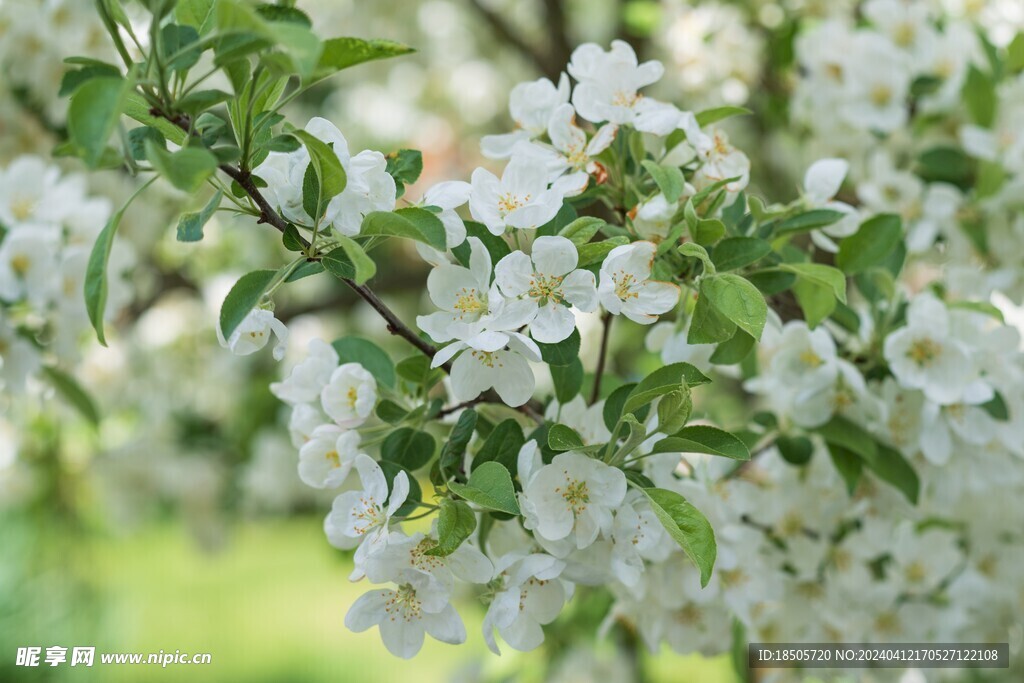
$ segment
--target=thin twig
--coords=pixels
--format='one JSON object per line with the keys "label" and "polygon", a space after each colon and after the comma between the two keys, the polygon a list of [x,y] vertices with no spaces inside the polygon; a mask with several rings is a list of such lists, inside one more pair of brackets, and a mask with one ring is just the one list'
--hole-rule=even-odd
{"label": "thin twig", "polygon": [[595,372],[594,381],[590,403],[593,404],[597,402],[600,396],[600,390],[603,373],[605,368],[612,318],[611,312],[605,312],[602,321],[603,329],[601,342],[597,366]]}

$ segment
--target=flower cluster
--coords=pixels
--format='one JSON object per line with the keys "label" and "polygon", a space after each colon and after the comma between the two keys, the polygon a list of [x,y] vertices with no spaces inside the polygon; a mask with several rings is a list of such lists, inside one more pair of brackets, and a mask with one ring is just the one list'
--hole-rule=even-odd
{"label": "flower cluster", "polygon": [[[11,162],[0,174],[0,387],[14,394],[22,393],[31,379],[40,379],[43,368],[63,373],[54,369],[76,361],[81,333],[89,327],[89,320],[82,304],[82,291],[92,245],[111,214],[110,202],[104,198],[89,196],[83,175],[62,175],[60,169],[35,156],[22,156]],[[134,263],[134,252],[128,244],[120,243],[114,246],[111,259],[113,273],[105,307],[97,314],[107,317],[113,316],[129,302],[131,293],[124,276]]]}

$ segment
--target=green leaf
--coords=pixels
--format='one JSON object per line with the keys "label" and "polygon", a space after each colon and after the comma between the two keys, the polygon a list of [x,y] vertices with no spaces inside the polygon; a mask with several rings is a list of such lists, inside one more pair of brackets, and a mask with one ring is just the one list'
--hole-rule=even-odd
{"label": "green leaf", "polygon": [[690,388],[707,383],[711,380],[689,363],[681,362],[664,366],[651,373],[635,386],[628,395],[622,410],[623,414],[630,413],[659,397],[676,390],[684,383]]}
{"label": "green leaf", "polygon": [[177,225],[177,240],[183,242],[191,242],[200,241],[203,237],[203,227],[213,215],[220,204],[222,197],[222,192],[218,190],[201,211],[182,214]]}
{"label": "green leaf", "polygon": [[365,252],[360,244],[348,237],[339,234],[334,237],[341,246],[324,256],[324,266],[331,270],[327,262],[327,256],[334,254],[337,259],[335,252],[341,250],[351,265],[353,275],[348,279],[352,279],[360,286],[376,274],[376,264]]}
{"label": "green leaf", "polygon": [[400,422],[410,413],[396,403],[388,399],[382,399],[377,405],[375,411],[376,416],[383,421],[392,424],[396,424]]}
{"label": "green leaf", "polygon": [[667,167],[661,166],[650,160],[645,160],[641,163],[654,180],[667,202],[671,204],[677,202],[685,186],[685,179],[681,170],[677,167]]}
{"label": "green leaf", "polygon": [[430,358],[419,354],[400,361],[396,367],[398,376],[416,386],[431,387],[443,378],[444,371],[439,368],[430,368]]}
{"label": "green leaf", "polygon": [[507,419],[496,426],[490,433],[473,460],[471,469],[476,469],[485,462],[498,462],[511,472],[515,472],[517,468],[517,460],[519,451],[525,443],[522,427],[513,419]]}
{"label": "green leaf", "polygon": [[715,246],[711,259],[718,270],[723,271],[735,270],[756,262],[773,251],[767,241],[757,238],[739,236],[724,239]]}
{"label": "green leaf", "polygon": [[691,231],[692,236],[695,242],[702,245],[713,245],[723,237],[726,232],[726,228],[723,222],[717,219],[700,219]]}
{"label": "green leaf", "polygon": [[740,115],[748,115],[754,113],[749,109],[743,107],[727,105],[709,109],[700,112],[696,114],[696,120],[699,126],[703,127],[727,118]]}
{"label": "green leaf", "polygon": [[1008,421],[1010,417],[1009,411],[1006,403],[1001,393],[997,391],[989,401],[978,406],[989,414],[992,418],[998,421]]}
{"label": "green leaf", "polygon": [[196,29],[200,35],[205,35],[213,28],[216,16],[214,11],[217,0],[178,0],[175,10],[175,18],[179,23],[191,26]]}
{"label": "green leaf", "polygon": [[396,185],[397,197],[401,197],[404,193],[406,186],[416,182],[423,170],[422,154],[419,150],[401,149],[387,156],[386,172],[394,178]]}
{"label": "green leaf", "polygon": [[837,302],[832,289],[816,281],[802,278],[797,280],[792,289],[799,305],[804,314],[805,320],[809,327],[813,329],[830,316],[836,308]]}
{"label": "green leaf", "polygon": [[847,215],[843,212],[829,209],[814,209],[781,221],[775,227],[775,234],[780,235],[794,233],[806,232],[828,226],[837,222]]}
{"label": "green leaf", "polygon": [[157,145],[151,140],[145,140],[146,157],[157,171],[176,188],[190,194],[194,194],[217,169],[218,163],[216,157],[203,147],[185,147],[173,153],[169,152]]}
{"label": "green leaf", "polygon": [[850,495],[855,491],[861,477],[863,469],[863,460],[851,451],[840,446],[832,444],[828,444],[830,455],[834,465],[846,485],[847,490]]}
{"label": "green leaf", "polygon": [[202,48],[197,44],[199,40],[199,34],[196,28],[188,25],[180,25],[173,23],[163,25],[160,34],[161,59],[165,60],[164,66],[174,71],[186,71],[198,62],[202,54]]}
{"label": "green leaf", "polygon": [[813,456],[813,444],[809,438],[802,436],[780,436],[775,440],[775,445],[783,459],[791,464],[799,466],[807,464]]}
{"label": "green leaf", "polygon": [[997,105],[997,97],[994,80],[988,75],[979,70],[976,65],[970,64],[967,75],[962,88],[961,95],[973,122],[983,127],[987,128],[991,126],[993,122]]}
{"label": "green leaf", "polygon": [[663,395],[660,399],[657,406],[658,424],[658,430],[664,433],[674,433],[684,427],[692,412],[693,405],[691,392],[687,384],[681,384],[680,388]]}
{"label": "green leaf", "polygon": [[[467,237],[475,237],[481,240],[491,257],[492,265],[496,265],[503,257],[511,253],[510,247],[501,237],[494,235],[482,224],[471,221],[464,221],[467,231]],[[468,267],[471,249],[468,240],[452,249],[452,253],[462,266]]]}
{"label": "green leaf", "polygon": [[671,537],[684,551],[700,571],[702,587],[706,587],[710,579],[717,556],[717,547],[712,527],[704,515],[681,495],[673,491],[655,488],[643,488],[642,490],[650,502],[654,513]]}
{"label": "green leaf", "polygon": [[710,303],[723,315],[741,329],[745,331],[756,339],[760,339],[766,321],[767,305],[763,296],[757,288],[744,278],[734,274],[728,273],[702,278],[700,288],[700,296],[708,298]]}
{"label": "green leaf", "polygon": [[432,556],[447,556],[455,552],[476,528],[477,523],[475,514],[466,503],[448,498],[443,498],[440,502],[440,509],[437,527],[438,545],[427,550],[424,554]]}
{"label": "green leaf", "polygon": [[725,457],[736,460],[745,461],[750,459],[750,454],[746,445],[735,435],[714,427],[703,425],[693,425],[680,430],[672,436],[663,439],[655,444],[653,452],[682,452],[701,453]]}
{"label": "green leaf", "polygon": [[510,473],[504,466],[497,462],[490,461],[483,463],[477,468],[472,471],[467,484],[460,484],[456,482],[449,482],[449,488],[459,496],[484,508],[516,515],[521,514]]}
{"label": "green leaf", "polygon": [[128,142],[129,152],[134,160],[142,160],[146,158],[145,145],[146,141],[150,140],[161,149],[166,149],[166,143],[164,137],[159,130],[151,126],[139,126],[128,131]]}
{"label": "green leaf", "polygon": [[95,168],[99,165],[108,141],[116,125],[125,103],[125,98],[130,89],[129,81],[123,78],[100,77],[90,79],[78,88],[71,97],[68,113],[67,125],[69,138],[82,153],[82,157],[90,168]]}
{"label": "green leaf", "polygon": [[830,289],[834,297],[841,302],[846,303],[846,279],[842,272],[837,269],[827,265],[807,263],[786,263],[779,266],[782,270],[794,273],[801,279],[812,281]]}
{"label": "green leaf", "polygon": [[557,235],[565,237],[571,241],[578,247],[588,243],[606,224],[604,220],[590,216],[584,216],[574,220],[562,228]]}
{"label": "green leaf", "polygon": [[579,258],[578,267],[581,268],[603,261],[608,254],[615,248],[629,243],[629,238],[625,236],[616,236],[605,240],[585,244],[579,247]]}
{"label": "green leaf", "polygon": [[558,365],[549,365],[554,387],[555,396],[559,403],[564,404],[570,401],[581,391],[584,375],[582,363],[577,356],[570,364],[562,366]]}
{"label": "green leaf", "polygon": [[310,215],[315,221],[325,211],[332,198],[343,192],[347,184],[347,175],[335,151],[327,144],[304,130],[296,130],[291,133],[304,144],[310,156],[310,165],[314,170],[318,183],[318,198],[316,215]]}
{"label": "green leaf", "polygon": [[[186,142],[187,136],[186,132],[166,119],[153,116],[149,113],[150,107],[141,95],[133,91],[129,91],[124,97],[123,113],[142,124],[157,129],[163,137],[181,146]],[[197,120],[197,130],[199,129]]]}
{"label": "green leaf", "polygon": [[925,151],[917,158],[914,170],[917,175],[927,182],[945,182],[953,184],[964,190],[969,189],[973,181],[975,163],[964,151],[956,147],[944,146],[938,146]]}
{"label": "green leaf", "polygon": [[732,338],[719,344],[709,359],[711,363],[721,365],[730,365],[742,362],[749,354],[755,344],[755,340],[750,334],[738,328]]}
{"label": "green leaf", "polygon": [[572,333],[563,341],[552,344],[536,343],[540,350],[543,361],[552,366],[564,366],[572,364],[574,360],[578,360],[580,345],[580,335],[577,329],[573,329]]}
{"label": "green leaf", "polygon": [[837,446],[849,451],[867,460],[873,460],[877,455],[878,445],[871,435],[861,427],[841,416],[834,416],[829,422],[815,430],[819,433],[830,446]]}
{"label": "green leaf", "polygon": [[882,214],[873,217],[862,224],[856,233],[841,240],[836,258],[836,265],[847,274],[854,274],[883,263],[902,240],[902,226],[900,217],[893,214]]}
{"label": "green leaf", "polygon": [[710,297],[702,294],[698,298],[692,316],[687,338],[688,344],[699,344],[716,343],[728,341],[735,335],[737,328],[735,323],[730,320],[716,308]]}
{"label": "green leaf", "polygon": [[617,388],[606,398],[602,414],[603,420],[607,428],[611,431],[615,429],[622,414],[626,402],[633,389],[637,386],[636,383],[628,383]]}
{"label": "green leaf", "polygon": [[108,293],[107,267],[115,235],[125,211],[131,203],[152,181],[138,188],[119,210],[112,215],[97,237],[89,256],[84,281],[84,296],[87,313],[91,323],[96,332],[99,343],[105,347],[104,318]]}
{"label": "green leaf", "polygon": [[461,469],[463,456],[474,431],[478,417],[476,412],[472,409],[466,409],[460,415],[458,420],[442,450],[439,461],[440,470],[446,478],[457,468]]}
{"label": "green leaf", "polygon": [[58,93],[59,98],[73,94],[78,88],[91,79],[105,77],[119,79],[123,78],[120,69],[114,65],[100,62],[86,65],[80,69],[70,70],[63,75]]}
{"label": "green leaf", "polygon": [[333,341],[332,346],[338,354],[341,363],[353,362],[358,363],[371,373],[378,382],[384,385],[393,387],[395,383],[395,370],[394,365],[387,353],[373,342],[366,339],[354,336],[347,336]]}
{"label": "green leaf", "polygon": [[216,89],[205,89],[191,92],[177,102],[177,108],[184,112],[194,116],[221,103],[231,99],[232,95],[224,91]]}
{"label": "green leaf", "polygon": [[917,505],[920,488],[920,482],[915,470],[899,451],[878,443],[877,456],[872,458],[865,459],[866,466],[881,479],[894,486],[913,504]]}
{"label": "green leaf", "polygon": [[712,261],[706,249],[702,246],[694,242],[687,242],[678,247],[678,252],[682,255],[699,259],[703,263],[706,273],[713,275],[717,272],[716,266]]}
{"label": "green leaf", "polygon": [[253,271],[242,276],[230,290],[221,307],[219,320],[222,333],[225,338],[229,338],[236,328],[242,322],[252,309],[259,304],[267,289],[279,272],[270,269]]}
{"label": "green leaf", "polygon": [[42,372],[60,395],[85,418],[95,426],[101,421],[99,411],[93,399],[83,388],[75,378],[56,367],[50,366],[43,366]]}
{"label": "green leaf", "polygon": [[435,451],[436,443],[434,439],[430,434],[407,427],[403,427],[388,434],[381,446],[381,457],[395,463],[412,472],[426,465],[433,457]]}
{"label": "green leaf", "polygon": [[576,431],[569,427],[563,424],[554,424],[549,428],[547,441],[549,448],[556,452],[570,451],[579,449],[585,447],[582,439]]}
{"label": "green leaf", "polygon": [[413,48],[403,44],[387,40],[375,39],[367,40],[349,37],[339,37],[323,41],[323,49],[314,73],[314,78],[319,79],[341,70],[369,61],[389,58],[415,52]]}
{"label": "green leaf", "polygon": [[363,219],[360,235],[370,236],[377,235],[394,236],[418,241],[443,252],[446,248],[446,232],[443,224],[437,216],[429,211],[416,207],[408,207],[391,212],[377,211],[367,214]]}

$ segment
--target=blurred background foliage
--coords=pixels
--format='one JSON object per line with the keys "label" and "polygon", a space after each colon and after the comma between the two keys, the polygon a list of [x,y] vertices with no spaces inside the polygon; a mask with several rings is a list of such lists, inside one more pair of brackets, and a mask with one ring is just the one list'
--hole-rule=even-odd
{"label": "blurred background foliage", "polygon": [[[212,325],[220,302],[237,275],[275,260],[280,240],[248,223],[211,223],[201,244],[176,243],[173,228],[177,213],[204,205],[206,197],[183,197],[165,186],[128,210],[121,232],[140,256],[131,278],[134,301],[118,322],[108,349],[86,339],[78,377],[95,395],[104,419],[95,430],[57,399],[1,396],[0,412],[0,680],[151,681],[188,680],[247,681],[627,681],[634,665],[607,640],[582,650],[602,616],[595,601],[576,600],[542,650],[525,655],[508,651],[500,660],[487,654],[478,633],[482,612],[465,609],[470,644],[456,649],[429,640],[420,657],[408,663],[388,656],[374,631],[354,635],[343,628],[342,618],[361,588],[348,582],[349,559],[323,542],[320,522],[330,500],[300,485],[279,404],[267,389],[280,370],[267,352],[240,359],[219,348]],[[386,38],[413,45],[416,54],[347,71],[292,104],[289,118],[299,124],[316,114],[337,123],[354,149],[421,149],[425,172],[408,197],[444,178],[466,178],[476,165],[494,166],[479,155],[479,135],[508,130],[507,93],[517,81],[558,75],[576,43],[625,38],[643,58],[662,59],[669,74],[652,94],[692,111],[723,103],[749,106],[756,114],[727,123],[735,144],[756,159],[750,192],[785,201],[797,195],[800,172],[816,155],[788,125],[787,104],[794,74],[793,39],[797,26],[852,9],[853,0],[747,0],[687,3],[679,0],[303,0],[299,5],[323,34]],[[57,95],[66,54],[103,54],[106,41],[86,0],[0,0],[0,166],[25,153],[49,155],[63,135],[62,100]],[[292,329],[291,349],[301,352],[309,338],[359,334],[384,337],[378,319],[347,290],[326,278],[309,278],[285,291],[276,313]],[[192,668],[124,667],[27,669],[12,666],[17,646],[96,646],[99,652],[161,651],[211,652],[213,665]],[[417,310],[427,266],[397,240],[374,286],[406,320]],[[738,679],[728,658],[680,657],[666,652],[652,662],[652,680],[727,683]],[[622,325],[613,336],[611,368],[624,376],[641,375],[659,361],[641,353],[643,330]],[[132,178],[115,172],[91,176],[91,190],[120,204],[135,186]],[[730,391],[703,392],[704,408],[728,425],[744,409]],[[1012,1],[979,3],[993,25],[1022,20]],[[596,328],[584,332],[583,354],[597,354]],[[396,359],[408,354],[401,342],[382,340]]]}

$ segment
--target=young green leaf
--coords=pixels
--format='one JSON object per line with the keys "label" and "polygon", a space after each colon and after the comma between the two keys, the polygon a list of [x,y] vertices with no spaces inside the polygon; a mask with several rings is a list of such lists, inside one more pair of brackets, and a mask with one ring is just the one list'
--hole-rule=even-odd
{"label": "young green leaf", "polygon": [[425,551],[426,555],[442,557],[450,555],[471,535],[476,528],[477,523],[475,514],[466,503],[448,498],[443,498],[440,502],[440,508],[437,526],[438,541],[436,546]]}
{"label": "young green leaf", "polygon": [[717,554],[717,547],[713,529],[704,515],[681,495],[673,491],[656,488],[641,488],[651,504],[653,511],[672,539],[677,543],[700,570],[701,586],[705,587],[711,578]]}
{"label": "young green leaf", "polygon": [[700,288],[700,298],[707,297],[710,303],[724,316],[756,339],[760,339],[767,317],[767,304],[761,292],[743,277],[728,273],[702,278]]}
{"label": "young green leaf", "polygon": [[182,214],[179,220],[177,228],[177,240],[183,242],[194,242],[203,239],[203,227],[209,220],[219,206],[222,198],[222,192],[218,190],[201,211]]}
{"label": "young green leaf", "polygon": [[69,137],[76,147],[82,151],[82,156],[88,166],[95,169],[99,165],[108,141],[116,125],[125,103],[125,98],[130,89],[130,82],[124,78],[103,76],[88,80],[75,91],[70,100],[67,125]]}
{"label": "young green leaf", "polygon": [[146,157],[157,171],[176,188],[190,194],[195,193],[216,170],[218,165],[217,158],[209,151],[201,147],[185,147],[173,153],[163,149],[152,140],[145,140]]}
{"label": "young green leaf", "polygon": [[504,466],[497,462],[490,461],[483,463],[471,473],[467,484],[460,484],[456,482],[449,482],[449,488],[463,499],[477,504],[484,508],[516,515],[521,514],[510,473]]}
{"label": "young green leaf", "polygon": [[360,235],[370,236],[375,235],[396,236],[421,242],[440,251],[446,250],[446,234],[444,226],[438,217],[429,211],[416,207],[409,207],[390,212],[378,211],[367,214],[363,219]]}
{"label": "young green leaf", "polygon": [[569,427],[563,424],[554,424],[549,428],[547,442],[549,447],[556,452],[569,451],[585,447],[582,439],[576,431]]}
{"label": "young green leaf", "polygon": [[253,271],[242,276],[230,290],[221,307],[219,322],[223,336],[228,339],[236,328],[245,318],[253,308],[257,306],[268,288],[277,275],[278,271],[266,269]]}
{"label": "young green leaf", "polygon": [[841,240],[835,264],[847,274],[856,274],[870,267],[882,264],[902,240],[902,226],[900,217],[893,214],[879,214],[864,222],[854,234]]}
{"label": "young green leaf", "polygon": [[694,387],[711,381],[695,367],[689,363],[681,362],[664,366],[654,371],[638,383],[631,391],[623,406],[622,414],[630,413],[659,397],[676,390],[684,383],[689,387]]}
{"label": "young green leaf", "polygon": [[100,414],[95,402],[75,378],[57,367],[49,366],[43,366],[42,372],[60,395],[84,417],[93,425],[97,425],[100,420]]}
{"label": "young green leaf", "polygon": [[685,179],[679,167],[669,167],[661,166],[650,160],[645,160],[641,163],[654,180],[666,201],[671,204],[677,202],[685,186]]}
{"label": "young green leaf", "polygon": [[693,425],[680,430],[672,436],[663,439],[655,444],[653,452],[701,453],[725,457],[737,460],[745,461],[750,459],[749,450],[743,442],[733,434],[717,428],[705,425]]}

